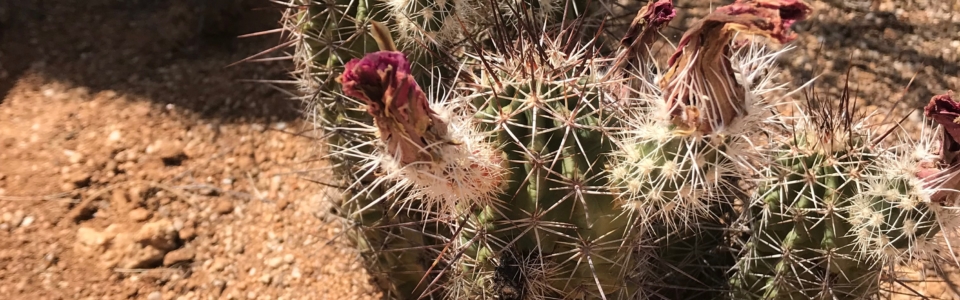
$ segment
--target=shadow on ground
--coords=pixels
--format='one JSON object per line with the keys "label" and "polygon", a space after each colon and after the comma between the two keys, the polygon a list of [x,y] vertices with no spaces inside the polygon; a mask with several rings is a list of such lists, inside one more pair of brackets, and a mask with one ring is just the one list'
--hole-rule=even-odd
{"label": "shadow on ground", "polygon": [[[142,0],[105,0],[59,1],[28,0],[24,1],[0,1],[0,104],[19,78],[27,72],[35,72],[45,78],[87,88],[94,92],[112,90],[161,105],[171,104],[192,111],[205,118],[217,118],[227,122],[255,119],[290,120],[297,117],[299,103],[290,100],[282,93],[264,84],[244,82],[249,79],[282,79],[286,76],[282,63],[252,63],[226,68],[230,64],[278,44],[279,35],[237,39],[239,35],[276,28],[281,9],[264,0],[174,0],[164,1]],[[221,91],[244,89],[245,99],[230,99]]]}
{"label": "shadow on ground", "polygon": [[845,82],[844,73],[849,67],[862,75],[850,84],[862,86],[861,96],[866,104],[888,107],[899,98],[900,92],[907,90],[903,105],[917,109],[922,108],[932,96],[960,88],[958,84],[960,71],[957,50],[949,43],[960,38],[956,33],[960,31],[960,22],[910,19],[906,17],[899,17],[894,13],[875,10],[868,7],[852,8],[847,5],[830,2],[836,10],[846,13],[849,17],[841,19],[831,17],[811,20],[797,25],[799,34],[816,38],[820,48],[834,51],[820,51],[813,55],[821,69],[792,64],[786,67],[804,81],[819,75],[821,84],[839,90]]}
{"label": "shadow on ground", "polygon": [[[299,103],[288,100],[283,93],[263,84],[243,82],[244,79],[283,79],[287,77],[283,63],[244,64],[229,68],[225,66],[278,44],[278,34],[237,40],[238,35],[276,28],[280,9],[266,0],[168,0],[107,0],[61,1],[0,1],[0,102],[23,72],[38,72],[43,77],[86,87],[94,91],[114,90],[164,105],[170,103],[195,112],[202,117],[230,120],[254,118],[293,119],[298,116]],[[792,74],[795,86],[815,76],[820,76],[819,83],[825,92],[839,93],[845,81],[843,75],[850,66],[859,74],[851,82],[871,92],[863,94],[866,103],[882,106],[895,100],[916,74],[903,106],[919,108],[934,95],[960,88],[956,74],[960,73],[957,53],[935,51],[918,46],[944,38],[960,41],[960,23],[946,20],[930,26],[926,20],[904,20],[893,13],[878,11],[866,5],[861,7],[844,2],[830,1],[825,3],[835,15],[807,20],[794,26],[801,38],[794,43],[801,49],[783,59],[783,67]],[[680,15],[663,34],[673,41],[678,40],[686,27],[713,8],[732,2],[726,1],[677,1]],[[828,48],[810,63],[788,61],[799,56],[817,56],[808,49]],[[231,99],[220,95],[231,89],[245,89],[245,99]]]}

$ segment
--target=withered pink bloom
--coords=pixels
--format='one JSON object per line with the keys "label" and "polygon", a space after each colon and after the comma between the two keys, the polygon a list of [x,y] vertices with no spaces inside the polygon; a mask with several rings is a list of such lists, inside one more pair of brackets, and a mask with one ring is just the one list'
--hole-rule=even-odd
{"label": "withered pink bloom", "polygon": [[637,38],[652,34],[652,32],[661,28],[671,21],[677,15],[671,0],[657,0],[649,3],[640,10],[621,40],[621,44],[625,46],[629,46],[633,45]]}
{"label": "withered pink bloom", "polygon": [[389,154],[398,154],[400,161],[404,164],[430,159],[431,155],[427,149],[428,145],[437,142],[444,134],[446,127],[430,107],[426,96],[410,73],[410,65],[403,53],[392,51],[380,51],[367,54],[361,59],[353,59],[346,64],[344,72],[338,79],[346,95],[363,101],[367,106],[368,113],[373,116],[381,138],[386,143]]}
{"label": "withered pink bloom", "polygon": [[647,58],[648,53],[648,49],[657,39],[659,30],[668,24],[676,15],[676,11],[671,0],[655,0],[650,2],[639,11],[621,39],[620,42],[622,49],[618,54],[609,74],[617,73],[620,69],[624,67],[629,60],[635,57]]}
{"label": "withered pink bloom", "polygon": [[946,205],[954,206],[955,203],[946,203],[948,199],[954,198],[958,196],[956,191],[960,189],[960,149],[960,104],[952,98],[951,93],[933,96],[924,110],[926,117],[931,119],[939,125],[941,130],[940,157],[939,165],[929,162],[922,162],[917,176],[940,189],[931,197],[931,201],[937,202]]}
{"label": "withered pink bloom", "polygon": [[652,24],[655,26],[662,26],[666,24],[672,20],[676,15],[676,11],[674,6],[671,0],[660,0],[653,3],[652,13],[646,18],[650,24]]}
{"label": "withered pink bloom", "polygon": [[729,10],[729,15],[751,15],[762,17],[764,20],[755,20],[740,25],[755,27],[753,34],[763,34],[769,37],[777,39],[781,43],[786,43],[792,41],[797,35],[789,29],[796,22],[804,19],[810,14],[811,8],[807,4],[800,0],[737,0],[734,4],[727,6]]}
{"label": "withered pink bloom", "polygon": [[691,27],[684,35],[678,45],[678,49],[668,61],[670,68],[659,84],[665,93],[665,100],[677,125],[687,130],[698,130],[703,133],[711,133],[719,127],[746,113],[745,91],[742,85],[737,82],[729,58],[732,53],[730,45],[737,33],[765,36],[782,43],[790,42],[796,35],[790,31],[789,26],[807,16],[812,9],[801,0],[767,0],[741,1],[719,8]]}

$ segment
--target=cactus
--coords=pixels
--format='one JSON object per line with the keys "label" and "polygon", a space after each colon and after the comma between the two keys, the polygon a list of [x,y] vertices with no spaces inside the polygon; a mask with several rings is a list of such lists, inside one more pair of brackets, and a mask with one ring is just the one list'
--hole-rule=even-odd
{"label": "cactus", "polygon": [[929,132],[924,133],[919,143],[903,139],[886,146],[882,141],[889,137],[890,131],[874,132],[864,121],[866,116],[857,116],[847,94],[843,96],[836,107],[823,106],[824,102],[809,94],[810,114],[803,116],[793,134],[769,150],[772,161],[758,178],[759,191],[751,204],[751,228],[763,229],[752,235],[744,250],[738,277],[733,279],[738,299],[860,299],[876,294],[883,271],[911,260],[937,258],[941,251],[950,252],[938,234],[951,238],[956,235],[957,215],[945,201],[956,185],[946,180],[956,175],[955,168],[937,164],[942,161]]}
{"label": "cactus", "polygon": [[[954,135],[960,136],[951,116],[960,114],[960,106],[945,96],[933,99],[926,115],[941,125],[914,142],[893,131],[875,131],[844,97],[838,107],[810,93],[806,102],[791,101],[796,92],[777,82],[776,58],[791,49],[771,50],[765,42],[787,43],[795,37],[789,27],[811,12],[801,0],[740,0],[711,12],[686,32],[663,70],[658,67],[649,50],[657,40],[657,32],[676,15],[671,1],[657,0],[636,8],[637,17],[615,37],[597,32],[607,20],[613,25],[614,5],[607,1],[457,0],[323,1],[293,0],[284,23],[295,49],[296,73],[312,119],[319,130],[333,185],[341,195],[330,200],[369,270],[390,299],[750,299],[871,298],[880,294],[879,282],[900,263],[945,258],[943,246],[956,236],[955,188],[959,184]],[[778,112],[784,106],[796,107],[797,116]]]}

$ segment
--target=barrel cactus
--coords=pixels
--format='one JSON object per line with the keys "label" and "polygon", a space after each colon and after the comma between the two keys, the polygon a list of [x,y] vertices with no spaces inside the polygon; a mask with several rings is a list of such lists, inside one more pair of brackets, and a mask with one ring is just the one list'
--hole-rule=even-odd
{"label": "barrel cactus", "polygon": [[[838,105],[809,93],[806,102],[791,100],[798,94],[777,81],[776,58],[789,52],[789,46],[775,50],[766,45],[788,43],[796,36],[789,27],[812,12],[801,0],[740,0],[711,12],[686,32],[664,68],[659,68],[651,48],[677,11],[670,0],[655,0],[634,9],[636,16],[631,23],[618,22],[624,8],[610,0],[546,0],[433,1],[419,0],[292,0],[283,23],[294,49],[295,72],[329,164],[330,185],[339,193],[329,201],[374,278],[389,298],[406,299],[859,299],[879,296],[882,276],[901,263],[950,256],[944,247],[957,234],[954,188],[958,186],[953,117],[960,109],[947,95],[935,98],[925,112],[940,125],[914,142],[895,130],[877,131],[843,98]],[[780,113],[788,105],[796,114]]]}

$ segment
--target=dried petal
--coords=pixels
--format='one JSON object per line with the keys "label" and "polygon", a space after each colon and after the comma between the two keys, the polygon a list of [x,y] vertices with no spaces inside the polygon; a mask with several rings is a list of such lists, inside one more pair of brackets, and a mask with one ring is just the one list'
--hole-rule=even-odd
{"label": "dried petal", "polygon": [[391,154],[399,154],[401,162],[406,164],[431,158],[430,151],[426,150],[428,146],[440,140],[445,134],[446,125],[430,107],[426,96],[410,73],[410,65],[403,53],[392,51],[380,51],[367,54],[363,59],[354,59],[346,64],[344,72],[338,79],[346,95],[363,101],[367,106],[368,113],[372,115],[378,128],[381,139],[387,143],[387,150]]}
{"label": "dried petal", "polygon": [[671,0],[652,0],[639,11],[620,41],[622,49],[618,54],[609,74],[614,74],[628,62],[630,58],[637,57],[647,57],[647,53],[648,49],[658,37],[658,33],[660,29],[668,24],[676,15],[675,9]]}
{"label": "dried petal", "polygon": [[[789,26],[795,22],[806,17],[811,10],[807,4],[800,0],[760,0],[756,1],[740,1],[717,9],[689,29],[681,39],[676,53],[669,59],[670,68],[660,83],[661,87],[665,92],[666,101],[676,125],[686,130],[698,130],[703,133],[710,133],[746,113],[744,88],[737,81],[729,59],[731,52],[730,44],[737,33],[742,33],[766,36],[782,43],[792,40],[796,35],[789,31]],[[699,106],[700,115],[684,114],[688,106]]]}
{"label": "dried petal", "polygon": [[935,164],[930,164],[922,161],[915,175],[924,182],[925,188],[929,188],[935,190],[930,196],[930,202],[937,203],[943,206],[954,207],[960,206],[960,165],[946,166],[939,166]]}
{"label": "dried petal", "polygon": [[933,97],[924,110],[926,116],[940,125],[942,133],[941,150],[941,158],[943,163],[953,166],[958,163],[957,158],[960,151],[960,103],[954,101],[949,93],[942,95],[938,95]]}
{"label": "dried petal", "polygon": [[939,166],[923,161],[917,176],[937,188],[937,192],[931,195],[931,201],[945,205],[954,206],[957,195],[957,190],[960,190],[960,152],[960,104],[952,98],[951,93],[933,96],[924,110],[926,117],[931,119],[939,125],[941,130],[941,137],[940,162]]}
{"label": "dried petal", "polygon": [[649,3],[640,10],[623,37],[620,42],[622,46],[633,47],[640,46],[637,44],[649,44],[649,41],[645,43],[641,42],[637,43],[639,41],[655,38],[655,32],[667,24],[677,15],[671,0],[657,0]]}

